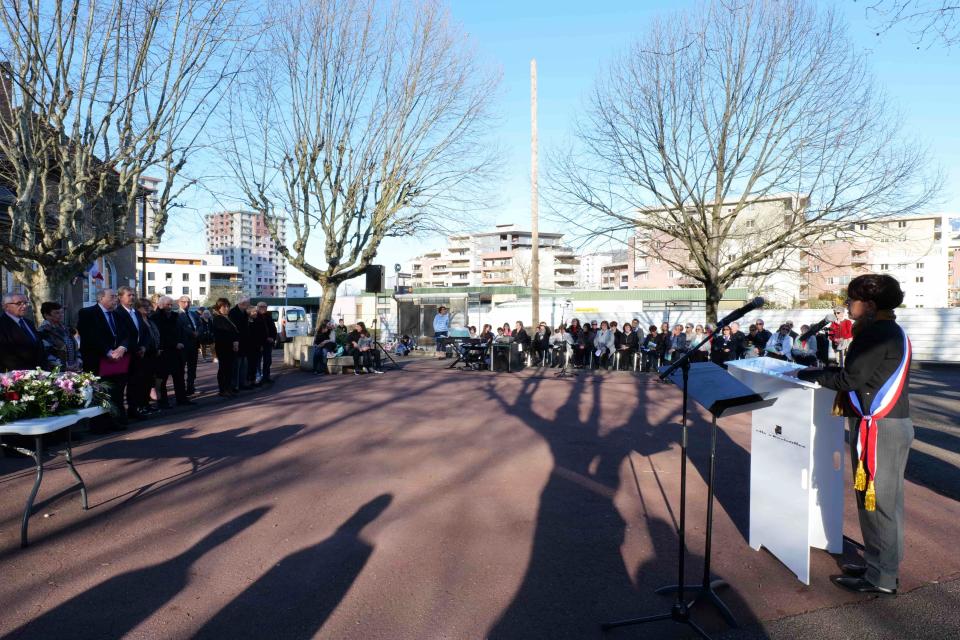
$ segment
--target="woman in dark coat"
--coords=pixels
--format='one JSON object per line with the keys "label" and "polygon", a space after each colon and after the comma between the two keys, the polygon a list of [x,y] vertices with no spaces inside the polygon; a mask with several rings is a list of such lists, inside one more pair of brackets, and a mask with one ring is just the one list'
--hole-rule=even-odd
{"label": "woman in dark coat", "polygon": [[836,584],[853,592],[895,594],[898,587],[898,571],[904,550],[904,473],[914,433],[909,407],[909,370],[911,355],[910,342],[904,330],[896,323],[894,311],[903,301],[904,295],[897,280],[888,275],[867,274],[853,279],[847,289],[849,315],[855,322],[852,341],[849,345],[843,366],[798,371],[797,377],[839,391],[835,409],[847,417],[850,430],[855,492],[864,547],[864,565],[846,564],[841,567],[846,575],[831,578]]}
{"label": "woman in dark coat", "polygon": [[721,335],[716,336],[712,339],[711,356],[711,361],[719,365],[723,365],[730,360],[735,359],[735,346],[730,326],[724,326]]}
{"label": "woman in dark coat", "polygon": [[223,397],[233,397],[235,393],[232,387],[233,381],[233,373],[240,344],[240,332],[228,315],[231,307],[229,300],[220,297],[212,309],[212,325],[214,336],[214,347],[219,366],[217,376],[219,391],[219,395]]}

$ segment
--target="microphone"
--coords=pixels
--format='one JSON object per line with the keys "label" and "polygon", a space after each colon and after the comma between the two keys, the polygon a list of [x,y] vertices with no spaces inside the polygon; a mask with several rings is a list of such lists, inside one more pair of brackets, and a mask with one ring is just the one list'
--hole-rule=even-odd
{"label": "microphone", "polygon": [[756,297],[749,303],[729,314],[717,323],[714,333],[719,334],[720,329],[741,318],[749,312],[764,306],[765,302],[764,297]]}
{"label": "microphone", "polygon": [[810,327],[808,330],[798,337],[798,342],[803,342],[820,331],[833,321],[828,315],[820,321]]}

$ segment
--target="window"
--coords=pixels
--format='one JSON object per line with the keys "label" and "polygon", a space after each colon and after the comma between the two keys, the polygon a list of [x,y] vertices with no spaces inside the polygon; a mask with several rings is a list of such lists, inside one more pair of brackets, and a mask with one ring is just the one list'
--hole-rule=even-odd
{"label": "window", "polygon": [[182,281],[187,282],[189,281],[189,274],[187,273],[183,273],[182,276]]}
{"label": "window", "polygon": [[924,278],[923,276],[919,276],[915,278],[915,282],[918,283],[922,283],[924,282]]}
{"label": "window", "polygon": [[155,292],[155,287],[153,286],[148,286],[147,290],[148,294],[154,294]]}
{"label": "window", "polygon": [[290,309],[286,311],[286,320],[289,322],[296,322],[304,320],[304,312],[298,309],[296,310]]}
{"label": "window", "polygon": [[155,279],[155,272],[148,272],[147,276],[147,280],[150,281],[154,281]]}
{"label": "window", "polygon": [[867,230],[868,225],[864,223],[862,223],[857,226],[859,226],[859,230],[863,231]]}
{"label": "window", "polygon": [[920,262],[918,263],[916,263],[916,268],[919,269],[923,269],[924,267],[924,263]]}
{"label": "window", "polygon": [[173,279],[173,275],[171,272],[167,272],[166,274],[165,272],[165,280],[171,280]]}
{"label": "window", "polygon": [[748,220],[747,222],[746,220],[745,226],[748,228],[753,228],[755,225],[755,221],[753,220]]}
{"label": "window", "polygon": [[199,282],[206,282],[206,274],[201,273],[200,275],[199,273]]}
{"label": "window", "polygon": [[815,273],[819,273],[821,268],[819,264],[816,264],[811,267],[811,271]]}
{"label": "window", "polygon": [[880,266],[880,270],[883,271],[889,270],[889,264],[883,263],[881,263]]}
{"label": "window", "polygon": [[898,228],[906,228],[907,226],[907,222],[905,221],[898,221]]}
{"label": "window", "polygon": [[189,295],[190,292],[189,287],[183,287],[182,290],[182,295]]}
{"label": "window", "polygon": [[170,295],[172,295],[173,291],[173,287],[171,286],[166,286],[164,290],[165,294]]}
{"label": "window", "polygon": [[206,295],[206,287],[199,287],[199,294],[202,295]]}

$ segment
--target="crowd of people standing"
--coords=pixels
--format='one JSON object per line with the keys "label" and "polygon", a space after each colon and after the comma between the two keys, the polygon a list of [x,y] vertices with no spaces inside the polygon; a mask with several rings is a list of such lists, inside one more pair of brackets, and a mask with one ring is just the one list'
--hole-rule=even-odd
{"label": "crowd of people standing", "polygon": [[22,294],[10,293],[3,296],[4,313],[0,317],[0,371],[40,368],[90,372],[101,377],[111,399],[111,415],[93,424],[92,431],[123,430],[131,420],[141,420],[172,406],[168,389],[172,383],[174,403],[183,406],[195,404],[190,398],[196,394],[197,364],[201,354],[207,360],[209,345],[213,345],[218,369],[219,396],[232,397],[243,390],[274,382],[271,377],[272,352],[277,340],[277,330],[265,303],[252,306],[247,298],[234,305],[222,297],[211,309],[192,309],[192,301],[186,295],[175,301],[172,297],[139,298],[132,287],[98,290],[95,304],[79,309],[75,331],[65,323],[65,310],[59,302],[48,301],[41,304],[42,323],[37,327],[30,319],[28,299]]}

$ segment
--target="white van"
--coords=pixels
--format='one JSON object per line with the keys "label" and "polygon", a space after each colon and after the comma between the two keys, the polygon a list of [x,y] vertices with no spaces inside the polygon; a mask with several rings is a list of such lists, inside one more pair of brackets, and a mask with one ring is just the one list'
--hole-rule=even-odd
{"label": "white van", "polygon": [[294,337],[301,336],[308,336],[310,332],[310,319],[303,307],[297,306],[268,306],[268,310],[276,326],[279,342],[290,342]]}

